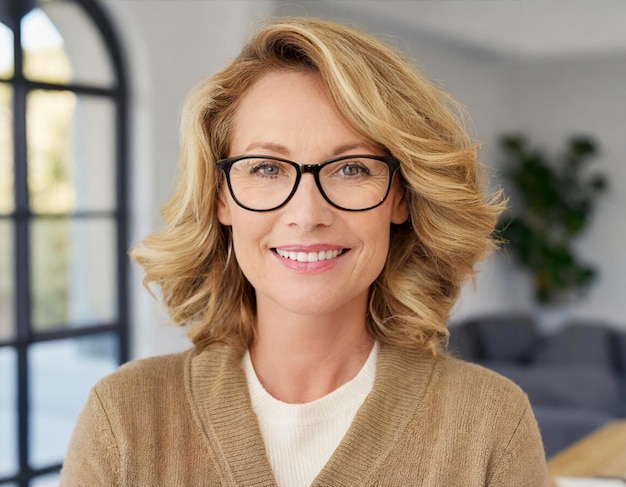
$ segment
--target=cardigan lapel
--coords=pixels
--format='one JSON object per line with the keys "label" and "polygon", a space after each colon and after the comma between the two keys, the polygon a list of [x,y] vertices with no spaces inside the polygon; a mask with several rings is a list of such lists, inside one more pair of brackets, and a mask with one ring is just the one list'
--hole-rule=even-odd
{"label": "cardigan lapel", "polygon": [[[437,361],[428,352],[403,350],[383,344],[380,349],[374,386],[338,447],[310,487],[334,487],[338,485],[358,486],[370,483],[390,452],[395,442],[421,407]],[[241,366],[241,354],[226,346],[214,345],[190,357],[185,379],[187,394],[196,418],[218,463],[225,485],[236,486],[276,487],[275,481],[257,421],[250,400],[245,375]]]}
{"label": "cardigan lapel", "polygon": [[192,357],[187,372],[188,394],[197,419],[200,424],[211,449],[214,453],[226,485],[239,486],[276,487],[272,469],[268,459],[256,416],[252,408],[244,372],[241,366],[241,354],[224,345],[213,345]]}
{"label": "cardigan lapel", "polygon": [[354,486],[368,484],[375,478],[377,470],[381,467],[398,437],[402,434],[421,406],[434,370],[436,359],[426,352],[401,350],[392,346],[382,345],[379,353],[375,383],[373,389],[358,412],[352,424],[336,450],[314,481],[311,487],[327,487],[341,485]]}

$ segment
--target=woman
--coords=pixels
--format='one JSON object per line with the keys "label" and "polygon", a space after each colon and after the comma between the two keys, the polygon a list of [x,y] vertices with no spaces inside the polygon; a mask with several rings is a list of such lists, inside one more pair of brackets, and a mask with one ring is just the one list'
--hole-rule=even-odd
{"label": "woman", "polygon": [[132,362],[95,386],[78,422],[62,473],[62,485],[205,485],[306,486],[310,485],[537,486],[546,484],[544,453],[534,417],[524,394],[505,378],[442,354],[449,311],[476,262],[495,246],[490,237],[502,204],[498,195],[487,199],[480,188],[475,149],[465,133],[450,98],[428,83],[402,55],[367,35],[330,22],[313,19],[281,19],[262,28],[228,67],[201,84],[188,100],[183,113],[181,171],[178,189],[164,210],[165,228],[131,253],[146,272],[146,284],[157,284],[174,322],[189,325],[194,348],[186,353]]}

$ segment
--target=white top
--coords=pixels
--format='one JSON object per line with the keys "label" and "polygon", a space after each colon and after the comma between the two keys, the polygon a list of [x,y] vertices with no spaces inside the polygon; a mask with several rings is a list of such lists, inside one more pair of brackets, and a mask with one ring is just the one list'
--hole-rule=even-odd
{"label": "white top", "polygon": [[373,387],[375,376],[379,345],[376,341],[368,358],[359,373],[351,380],[329,394],[312,402],[301,404],[288,404],[274,398],[263,387],[259,381],[251,361],[249,351],[245,354],[242,364],[245,371],[253,409],[256,413],[267,452],[278,487],[308,487],[332,455],[349,428],[358,410]]}

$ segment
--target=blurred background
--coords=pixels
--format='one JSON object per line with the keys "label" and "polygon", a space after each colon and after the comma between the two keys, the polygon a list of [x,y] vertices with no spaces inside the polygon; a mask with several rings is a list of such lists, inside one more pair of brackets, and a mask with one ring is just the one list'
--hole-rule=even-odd
{"label": "blurred background", "polygon": [[[607,324],[626,333],[626,265],[624,213],[626,209],[626,3],[616,0],[421,1],[127,0],[0,0],[0,486],[56,486],[58,471],[76,417],[92,384],[128,359],[182,350],[189,345],[182,330],[167,327],[167,316],[141,287],[141,272],[126,259],[126,248],[160,226],[158,209],[171,190],[176,173],[180,108],[189,89],[235,56],[251,30],[266,17],[286,15],[320,16],[364,29],[409,54],[428,77],[467,106],[493,187],[503,186],[513,199],[503,229],[520,228],[510,221],[537,221],[537,215],[549,216],[537,229],[505,233],[512,243],[484,262],[475,283],[467,283],[450,321],[463,322],[479,316],[521,315],[532,317],[539,333],[552,333],[573,320]],[[534,190],[548,180],[557,182],[537,200]],[[557,240],[556,248],[546,249],[539,230]],[[568,146],[573,136],[580,143]]]}

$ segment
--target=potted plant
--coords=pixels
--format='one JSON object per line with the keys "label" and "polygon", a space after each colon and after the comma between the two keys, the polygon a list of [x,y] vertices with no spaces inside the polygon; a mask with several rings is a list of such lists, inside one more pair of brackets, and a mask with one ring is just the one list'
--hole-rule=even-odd
{"label": "potted plant", "polygon": [[530,145],[524,136],[516,134],[502,136],[500,142],[505,158],[504,176],[510,185],[510,207],[500,220],[498,230],[508,250],[516,262],[530,273],[536,301],[542,305],[562,304],[587,290],[596,277],[596,272],[593,266],[580,259],[574,249],[574,243],[587,227],[597,198],[607,187],[606,177],[597,173],[589,174],[587,167],[599,150],[592,138],[585,136],[572,137],[567,143],[564,152],[552,161],[545,152]]}

